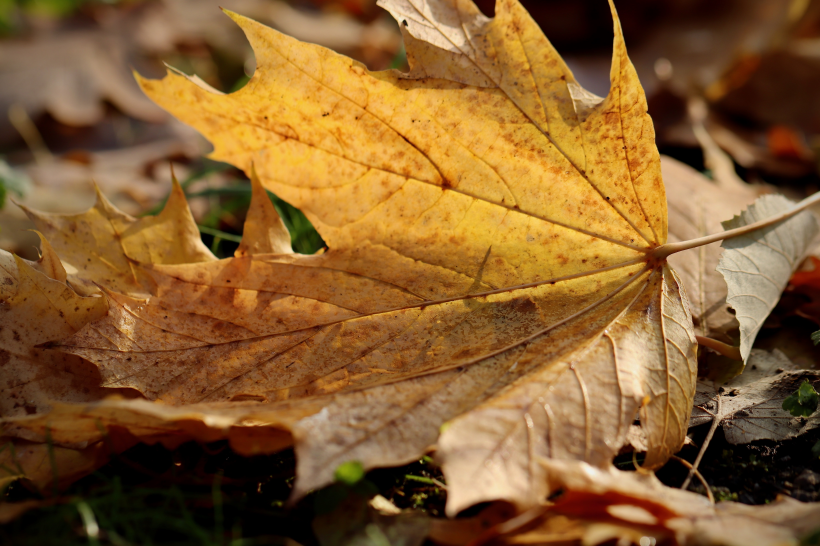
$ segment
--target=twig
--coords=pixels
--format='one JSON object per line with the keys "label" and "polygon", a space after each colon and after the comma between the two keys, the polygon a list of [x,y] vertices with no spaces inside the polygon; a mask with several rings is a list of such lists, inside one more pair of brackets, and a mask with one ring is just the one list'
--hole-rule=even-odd
{"label": "twig", "polygon": [[691,482],[693,475],[697,474],[703,482],[702,476],[698,473],[697,469],[714,434],[721,420],[721,395],[718,393],[716,400],[716,410],[714,414],[711,427],[702,445],[693,465],[692,465],[689,473],[681,488],[682,489],[686,490]]}
{"label": "twig", "polygon": [[698,477],[698,478],[705,488],[706,493],[707,497],[712,504],[715,504],[715,500],[710,488],[707,482],[701,473],[693,465],[684,459],[674,455],[670,458],[679,462],[690,469],[690,476],[693,474]]}
{"label": "twig", "polygon": [[10,106],[8,110],[8,118],[13,127],[16,129],[29,148],[35,160],[39,164],[44,164],[53,159],[53,157],[36,126],[28,114],[25,108],[22,104],[16,103]]}
{"label": "twig", "polygon": [[742,361],[742,356],[740,352],[740,348],[735,346],[730,345],[711,338],[696,335],[695,338],[699,345],[709,348],[728,358],[738,361]]}

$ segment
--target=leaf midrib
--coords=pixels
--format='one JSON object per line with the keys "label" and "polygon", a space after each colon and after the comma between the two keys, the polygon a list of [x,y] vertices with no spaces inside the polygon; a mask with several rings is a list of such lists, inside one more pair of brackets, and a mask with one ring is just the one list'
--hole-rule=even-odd
{"label": "leaf midrib", "polygon": [[[532,118],[499,84],[495,79],[491,76],[477,63],[444,33],[440,29],[436,22],[428,20],[426,17],[411,0],[407,1],[424,20],[430,22],[430,28],[434,29],[449,42],[489,80],[495,83],[497,89],[503,92],[507,97],[516,107],[549,141],[565,158],[578,174],[582,178],[599,194],[607,205],[619,216],[624,219],[637,234],[649,244],[652,244],[635,224],[620,211],[615,207],[611,200],[608,200],[601,190],[588,178],[585,171],[581,170],[564,151],[553,139],[548,131],[541,127],[541,124]],[[532,73],[531,67],[532,65],[526,53],[526,49],[520,35],[516,30],[516,36],[527,60],[528,68],[527,72],[531,77],[535,87],[538,91],[538,86]],[[462,29],[467,40],[473,45],[470,36],[466,31],[463,20],[461,20],[461,11],[457,11]],[[641,211],[648,225],[654,234],[654,229],[641,204]],[[540,93],[537,94],[546,114],[546,109]],[[640,200],[636,193],[636,198],[640,205]],[[619,121],[622,122],[622,120],[619,115]],[[416,38],[418,41],[422,38]],[[437,47],[431,44],[432,47]]]}

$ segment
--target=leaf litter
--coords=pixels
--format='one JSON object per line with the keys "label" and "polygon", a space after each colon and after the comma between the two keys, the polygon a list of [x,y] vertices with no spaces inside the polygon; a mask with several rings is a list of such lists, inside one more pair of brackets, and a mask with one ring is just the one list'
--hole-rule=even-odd
{"label": "leaf litter", "polygon": [[[642,91],[626,54],[617,20],[612,90],[605,100],[583,91],[521,6],[501,1],[492,20],[466,5],[394,3],[388,6],[402,21],[412,71],[369,73],[358,64],[319,47],[302,44],[234,14],[256,48],[260,66],[249,85],[233,95],[216,95],[183,76],[169,74],[162,82],[141,81],[150,97],[210,137],[216,148],[213,156],[259,174],[245,241],[235,257],[218,261],[196,248],[182,202],[166,206],[171,231],[125,218],[109,225],[30,212],[58,240],[65,221],[90,234],[84,246],[65,236],[57,244],[80,279],[99,283],[109,314],[49,347],[96,363],[105,388],[136,389],[150,401],[109,398],[90,405],[57,404],[49,413],[5,419],[5,433],[78,448],[100,442],[111,427],[124,427],[136,439],[227,438],[250,453],[276,452],[294,441],[298,464],[295,497],[331,481],[336,466],[357,459],[367,469],[415,460],[434,444],[448,481],[449,515],[485,500],[508,500],[522,509],[538,504],[551,491],[548,459],[573,459],[608,468],[637,412],[648,443],[647,469],[661,465],[682,446],[691,411],[696,369],[692,315],[676,274],[666,265],[666,200]],[[287,253],[287,234],[259,183],[304,210],[330,248],[312,256]],[[535,70],[522,61],[536,52],[547,62]],[[123,217],[100,200],[103,219]],[[292,100],[268,102],[262,98],[288,92]],[[515,42],[510,28],[528,38]],[[191,243],[178,252],[173,242]]]}
{"label": "leaf litter", "polygon": [[[796,437],[820,426],[820,416],[796,415],[784,407],[784,403],[807,380],[812,386],[820,381],[820,377],[816,371],[799,370],[779,351],[769,352],[754,350],[748,363],[756,368],[718,387],[706,381],[700,381],[695,398],[695,409],[691,422],[693,426],[716,419],[722,427],[726,440],[732,444],[748,443],[762,439],[780,441]],[[715,415],[717,396],[721,399],[720,412]]]}

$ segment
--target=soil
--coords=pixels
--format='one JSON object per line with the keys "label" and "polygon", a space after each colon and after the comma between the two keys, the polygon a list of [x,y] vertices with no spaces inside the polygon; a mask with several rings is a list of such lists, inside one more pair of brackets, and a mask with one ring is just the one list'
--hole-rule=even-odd
{"label": "soil", "polygon": [[[772,501],[779,495],[787,495],[804,502],[820,501],[820,458],[812,454],[812,448],[820,439],[820,430],[815,430],[797,438],[781,442],[759,441],[746,445],[732,445],[726,441],[719,426],[698,469],[711,487],[716,500],[731,500],[747,504],[764,504]],[[680,486],[689,470],[672,460],[658,475],[669,486]],[[698,446],[703,440],[710,426],[704,425],[689,432]],[[698,448],[689,445],[678,455],[692,462],[697,455]],[[694,479],[690,490],[703,492],[703,487]],[[679,468],[670,468],[673,464]]]}
{"label": "soil", "polygon": [[[65,504],[35,509],[10,524],[0,527],[0,543],[18,545],[87,544],[76,508],[76,499],[83,499],[94,508],[102,527],[122,529],[121,534],[145,532],[164,544],[201,544],[196,532],[215,535],[220,532],[259,539],[253,544],[282,544],[286,536],[305,546],[317,545],[311,526],[318,508],[326,499],[321,491],[313,493],[291,507],[287,504],[295,474],[295,458],[291,449],[272,456],[246,458],[233,453],[224,441],[203,446],[191,442],[171,451],[160,446],[139,445],[118,456],[98,472],[77,482],[60,495]],[[717,500],[730,500],[750,504],[764,504],[786,494],[802,501],[820,501],[820,459],[812,455],[812,447],[820,438],[820,429],[785,442],[760,441],[750,445],[730,445],[718,428],[699,467]],[[444,482],[444,477],[428,457],[404,467],[374,470],[365,475],[372,488],[400,508],[411,508],[442,518],[447,492],[435,482]],[[673,459],[657,475],[668,486],[678,487],[687,475],[688,469]],[[9,501],[20,501],[39,497],[18,483],[7,493]],[[707,424],[689,432],[698,446],[709,428]],[[692,462],[699,449],[694,446],[686,446],[678,455]],[[633,462],[630,454],[619,457],[615,463],[624,470]],[[116,515],[118,499],[123,500],[128,513]],[[703,493],[703,487],[695,479],[690,490]],[[189,520],[189,528],[173,524]],[[158,514],[168,517],[164,523]]]}

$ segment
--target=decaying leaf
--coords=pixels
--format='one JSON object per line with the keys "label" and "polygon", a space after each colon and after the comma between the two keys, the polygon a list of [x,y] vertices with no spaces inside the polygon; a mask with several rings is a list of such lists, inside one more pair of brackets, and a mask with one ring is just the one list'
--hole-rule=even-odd
{"label": "decaying leaf", "polygon": [[683,545],[717,544],[729,546],[797,544],[800,539],[817,528],[820,509],[819,503],[803,503],[784,496],[766,506],[748,506],[732,502],[710,505],[703,496],[665,487],[651,475],[597,469],[583,463],[568,461],[544,461],[550,468],[549,475],[556,479],[565,493],[546,508],[542,521],[536,528],[504,537],[503,544],[601,544],[605,543],[632,544],[672,543]]}
{"label": "decaying leaf", "polygon": [[[662,170],[667,196],[669,219],[669,241],[674,242],[692,239],[722,231],[721,220],[727,219],[740,212],[744,206],[752,203],[759,195],[758,187],[736,185],[729,188],[707,179],[699,172],[673,158],[662,156]],[[669,261],[683,281],[690,302],[697,333],[702,336],[715,338],[727,343],[733,341],[726,334],[739,328],[737,321],[726,305],[727,289],[726,282],[716,270],[722,251],[719,242],[670,256]]]}
{"label": "decaying leaf", "polygon": [[74,356],[51,349],[42,349],[38,345],[70,336],[80,330],[87,324],[104,316],[108,307],[104,297],[82,297],[66,284],[66,273],[52,249],[46,243],[43,247],[44,255],[37,267],[44,270],[50,277],[22,259],[0,250],[0,416],[25,415],[48,411],[52,401],[81,402],[100,399],[105,391],[99,387],[100,375],[94,366]]}
{"label": "decaying leaf", "polygon": [[174,180],[171,194],[163,211],[157,216],[136,219],[118,210],[98,190],[96,206],[83,213],[75,215],[45,214],[22,207],[29,217],[54,247],[71,272],[82,278],[124,293],[145,292],[142,283],[146,280],[134,262],[157,263],[189,263],[216,260],[213,255],[202,242],[180,185]]}
{"label": "decaying leaf", "polygon": [[[724,251],[717,268],[724,278],[728,287],[727,303],[736,311],[736,317],[740,325],[740,352],[745,362],[748,358],[755,338],[765,319],[777,303],[792,274],[800,264],[809,246],[818,232],[817,220],[811,212],[803,212],[779,224],[722,242]],[[789,209],[794,204],[781,195],[764,195],[738,216],[721,223],[727,230],[748,225]]]}
{"label": "decaying leaf", "polygon": [[[369,73],[363,66],[318,47],[300,43],[234,14],[255,48],[259,68],[248,86],[231,95],[216,95],[181,76],[170,74],[162,82],[142,81],[145,91],[167,109],[205,134],[215,144],[214,156],[249,170],[252,161],[264,186],[305,211],[332,250],[321,256],[257,257],[249,261],[214,262],[212,266],[152,266],[159,292],[143,310],[159,305],[202,315],[206,297],[240,306],[207,314],[265,336],[236,341],[235,364],[215,368],[215,351],[175,345],[177,363],[202,358],[200,366],[159,378],[146,376],[151,355],[74,339],[65,348],[97,363],[150,396],[177,403],[252,395],[271,400],[332,393],[323,411],[296,424],[300,492],[326,482],[332,469],[346,459],[359,459],[368,467],[409,461],[437,439],[439,426],[454,418],[439,441],[439,455],[454,489],[448,502],[451,513],[480,500],[503,497],[527,505],[545,494],[533,455],[573,457],[603,465],[611,459],[640,404],[650,444],[649,465],[659,464],[680,445],[694,374],[693,339],[685,303],[671,270],[647,257],[666,238],[665,199],[645,101],[616,24],[613,90],[605,100],[584,91],[519,4],[503,1],[489,20],[469,4],[386,2],[405,30],[411,73]],[[266,301],[264,324],[244,311]],[[178,324],[163,323],[163,330],[178,331]],[[131,372],[118,371],[128,356]]]}
{"label": "decaying leaf", "polygon": [[[87,219],[37,216],[41,229],[79,274],[104,287],[110,314],[60,344],[63,350],[97,363],[106,387],[134,387],[150,399],[180,405],[253,400],[267,402],[239,415],[293,434],[298,458],[296,495],[329,482],[339,463],[359,459],[367,469],[410,461],[436,443],[451,486],[448,510],[451,514],[480,500],[505,499],[527,507],[547,494],[545,474],[535,457],[568,457],[606,466],[622,444],[639,409],[649,450],[646,466],[659,465],[682,445],[694,390],[694,338],[686,300],[673,272],[652,251],[666,241],[666,201],[645,100],[616,23],[611,93],[604,100],[583,90],[520,4],[503,0],[490,20],[470,4],[426,3],[387,3],[405,29],[411,73],[370,73],[362,65],[316,46],[303,44],[234,14],[257,51],[258,70],[247,87],[231,95],[215,94],[184,77],[171,74],[160,82],[141,81],[146,91],[163,106],[204,132],[216,145],[214,156],[258,173],[263,186],[304,210],[331,249],[316,256],[256,253],[288,249],[247,243],[236,258],[211,262],[199,252],[168,260],[170,240],[147,252],[161,228],[99,228],[118,215],[102,201]],[[55,441],[79,444],[101,439],[96,423],[125,426],[140,437],[139,401],[105,401],[92,406],[62,406],[48,415],[16,419],[7,429],[42,436],[48,422]],[[270,238],[277,230],[253,225],[248,236]],[[214,429],[221,435],[236,422],[230,419]],[[223,416],[234,405],[207,410]],[[70,223],[86,236],[75,242]],[[162,405],[160,421],[167,422],[168,406]],[[90,266],[80,260],[95,248]],[[192,422],[206,424],[201,411]],[[151,297],[138,294],[144,283]]]}
{"label": "decaying leaf", "polygon": [[[820,386],[820,375],[813,371],[800,370],[779,351],[769,353],[755,349],[751,354],[745,371],[739,376],[724,384],[720,390],[712,383],[699,381],[695,398],[695,408],[690,422],[692,426],[718,419],[722,427],[726,440],[733,444],[743,444],[762,439],[780,441],[796,437],[820,426],[820,414],[808,418],[796,417],[782,407],[785,399],[807,380],[816,387]],[[720,397],[720,412],[714,415],[718,408],[716,397]]]}

